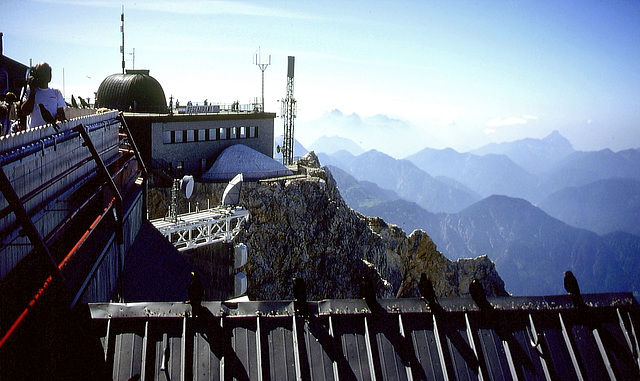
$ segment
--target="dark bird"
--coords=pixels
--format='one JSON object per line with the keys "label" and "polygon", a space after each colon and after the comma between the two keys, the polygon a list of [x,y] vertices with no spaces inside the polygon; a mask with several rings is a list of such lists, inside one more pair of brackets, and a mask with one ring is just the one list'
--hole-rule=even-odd
{"label": "dark bird", "polygon": [[51,124],[56,132],[59,132],[59,128],[57,124],[56,125],[56,120],[51,114],[44,106],[41,102],[40,104],[38,104],[43,120],[49,124]]}
{"label": "dark bird", "polygon": [[437,304],[435,291],[431,280],[427,277],[425,273],[422,273],[418,284],[418,288],[420,293],[424,299],[428,304],[431,307]]}
{"label": "dark bird", "polygon": [[584,304],[581,294],[578,282],[574,275],[571,271],[564,271],[564,287],[567,292],[571,295],[574,305],[574,306],[579,307],[583,306]]}
{"label": "dark bird", "polygon": [[79,99],[82,106],[82,108],[89,108],[89,105],[87,101],[85,101],[82,97],[78,97],[78,99]]}
{"label": "dark bird", "polygon": [[373,283],[367,276],[362,276],[360,282],[360,297],[364,299],[367,305],[372,312],[379,312],[382,308],[378,302],[376,296],[375,288]]}
{"label": "dark bird", "polygon": [[469,291],[473,300],[480,309],[481,310],[486,311],[492,309],[492,308],[486,297],[486,294],[484,288],[481,283],[478,279],[473,279],[469,287]]}
{"label": "dark bird", "polygon": [[78,108],[78,105],[74,96],[72,94],[71,99],[71,104],[73,108]]}
{"label": "dark bird", "polygon": [[298,277],[294,277],[293,280],[294,307],[296,314],[301,314],[306,317],[308,314],[307,293],[306,289],[306,285],[303,279]]}
{"label": "dark bird", "polygon": [[188,287],[188,295],[189,299],[188,301],[192,306],[195,309],[199,308],[203,299],[204,289],[200,276],[197,272],[191,272],[191,276],[192,278],[190,283]]}

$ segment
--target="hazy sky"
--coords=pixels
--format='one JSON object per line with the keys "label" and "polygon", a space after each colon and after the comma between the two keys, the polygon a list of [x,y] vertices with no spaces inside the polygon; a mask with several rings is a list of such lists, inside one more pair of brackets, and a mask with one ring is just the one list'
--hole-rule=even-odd
{"label": "hazy sky", "polygon": [[[68,99],[72,94],[92,98],[103,78],[121,71],[120,13],[124,4],[126,67],[133,68],[132,52],[135,47],[135,69],[147,69],[161,83],[168,98],[171,94],[180,101],[230,103],[235,100],[248,104],[261,93],[261,73],[252,58],[260,46],[262,62],[272,61],[265,73],[265,108],[280,115],[279,100],[286,96],[286,56],[296,56],[294,95],[298,103],[297,138],[307,145],[323,131],[304,131],[304,124],[334,109],[364,117],[382,114],[409,122],[416,140],[435,135],[447,145],[460,150],[527,137],[542,138],[557,129],[580,150],[640,148],[640,1],[278,1],[174,1],[154,0],[132,1],[42,1],[4,0],[0,17],[0,31],[4,33],[4,54],[23,63],[48,61],[54,69],[52,86],[62,89]],[[283,123],[276,119],[276,136]]]}

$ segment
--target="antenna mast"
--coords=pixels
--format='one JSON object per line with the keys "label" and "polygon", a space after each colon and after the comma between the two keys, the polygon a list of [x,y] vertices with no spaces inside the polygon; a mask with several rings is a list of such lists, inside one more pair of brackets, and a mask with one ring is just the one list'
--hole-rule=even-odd
{"label": "antenna mast", "polygon": [[124,26],[124,5],[122,6],[121,21],[121,25],[120,29],[122,37],[122,44],[120,47],[120,51],[122,55],[122,74],[125,74],[125,47]]}
{"label": "antenna mast", "polygon": [[269,58],[268,63],[262,63],[261,60],[261,53],[260,46],[255,53],[254,51],[254,64],[258,66],[260,69],[262,73],[262,90],[261,107],[262,107],[261,111],[264,112],[265,108],[264,107],[264,73],[268,66],[271,65],[271,55],[269,55]]}
{"label": "antenna mast", "polygon": [[283,157],[283,165],[289,165],[293,164],[294,128],[294,120],[296,116],[296,101],[293,96],[294,82],[294,72],[295,56],[289,56],[288,59],[287,84],[287,93],[286,98],[282,100],[282,114],[284,117],[284,138],[282,151]]}

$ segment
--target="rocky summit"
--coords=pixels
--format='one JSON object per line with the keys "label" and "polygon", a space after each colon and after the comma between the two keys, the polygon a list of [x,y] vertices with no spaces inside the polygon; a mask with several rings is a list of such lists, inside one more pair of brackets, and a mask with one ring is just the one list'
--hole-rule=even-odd
{"label": "rocky summit", "polygon": [[[507,295],[502,281],[495,269],[494,263],[484,256],[473,259],[450,260],[440,253],[430,237],[423,230],[416,230],[407,236],[403,230],[377,217],[363,216],[349,207],[342,198],[330,171],[326,168],[321,168],[316,155],[312,151],[297,162],[300,175],[243,184],[240,205],[249,210],[251,216],[243,231],[235,238],[248,246],[249,259],[243,270],[248,279],[248,297],[253,300],[280,300],[293,298],[292,279],[299,276],[305,280],[309,300],[359,297],[361,278],[366,277],[374,282],[377,296],[382,298],[419,296],[417,284],[422,272],[432,280],[437,296],[448,297],[466,295],[472,278],[480,279],[489,296]],[[206,200],[219,200],[226,184],[207,184],[197,183],[191,201],[206,206]],[[155,211],[151,218],[160,217],[165,212],[168,193],[155,190],[150,197],[150,210]]]}

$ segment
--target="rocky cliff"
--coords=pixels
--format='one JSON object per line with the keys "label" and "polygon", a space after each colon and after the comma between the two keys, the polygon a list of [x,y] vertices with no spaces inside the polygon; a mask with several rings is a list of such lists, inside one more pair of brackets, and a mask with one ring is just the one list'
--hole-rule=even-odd
{"label": "rocky cliff", "polygon": [[[306,281],[309,300],[358,297],[361,277],[365,276],[374,281],[379,298],[418,296],[417,283],[423,271],[430,277],[438,295],[443,297],[458,296],[468,293],[468,285],[474,277],[480,279],[489,295],[507,295],[504,285],[493,264],[486,256],[452,262],[438,252],[435,244],[424,231],[416,230],[408,236],[397,226],[388,224],[380,218],[363,216],[350,208],[344,201],[329,170],[320,167],[316,156],[311,152],[298,162],[302,175],[285,179],[243,184],[240,204],[250,211],[251,217],[244,231],[235,239],[246,244],[249,251],[249,260],[243,269],[249,280],[248,295],[251,299],[262,300],[292,299],[292,277],[301,277]],[[206,207],[208,199],[218,201],[226,184],[197,184],[191,202]],[[163,216],[166,212],[166,200],[169,193],[155,190],[150,196],[151,218]],[[185,199],[178,210],[186,210]]]}

